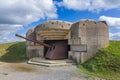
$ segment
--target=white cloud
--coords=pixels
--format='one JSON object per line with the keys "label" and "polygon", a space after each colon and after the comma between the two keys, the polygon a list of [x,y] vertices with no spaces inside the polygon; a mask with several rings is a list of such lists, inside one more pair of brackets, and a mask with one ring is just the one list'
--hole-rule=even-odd
{"label": "white cloud", "polygon": [[63,4],[60,5],[67,7],[69,9],[79,10],[83,10],[88,9],[88,8],[90,5],[90,0],[63,0]]}
{"label": "white cloud", "polygon": [[26,41],[24,39],[17,37],[13,34],[12,35],[4,36],[5,35],[0,36],[0,41],[1,39],[0,43],[12,42],[19,41]]}
{"label": "white cloud", "polygon": [[101,16],[100,15],[99,20],[103,20],[106,21],[110,29],[110,34],[109,32],[110,37],[109,35],[111,41],[112,40],[120,40],[120,30],[118,33],[118,31],[113,33],[111,32],[113,28],[114,29],[120,29],[120,18],[114,17],[105,16]]}
{"label": "white cloud", "polygon": [[62,0],[64,1],[59,3],[58,1],[59,5],[58,3],[59,6],[63,6],[69,9],[78,10],[87,10],[92,11],[94,11],[92,12],[97,11],[97,12],[103,9],[106,10],[115,8],[119,8],[120,6],[120,0]]}
{"label": "white cloud", "polygon": [[114,17],[105,16],[101,16],[100,15],[99,20],[103,20],[107,22],[107,24],[111,27],[120,28],[120,18]]}
{"label": "white cloud", "polygon": [[16,32],[18,30],[24,29],[23,28],[23,26],[22,25],[12,24],[14,25],[10,24],[0,24],[0,43],[8,42],[13,41],[17,38],[14,37],[14,40],[12,40],[12,36],[9,37],[9,34]]}
{"label": "white cloud", "polygon": [[24,1],[18,0],[0,0],[0,21],[2,24],[8,22],[6,23],[13,24],[11,23],[15,24],[13,23],[20,24],[27,24],[31,22],[36,21],[40,19],[42,19],[46,17],[51,18],[55,18],[57,17],[56,12],[56,7],[54,5],[52,0],[28,0],[30,1],[26,0],[22,0]]}
{"label": "white cloud", "polygon": [[109,33],[110,36],[110,40],[120,40],[120,32],[116,32],[118,33]]}
{"label": "white cloud", "polygon": [[0,40],[1,38],[0,42],[3,42],[2,39],[5,40],[6,40],[6,36],[12,33],[17,31],[18,30],[24,29],[23,28],[23,26],[31,23],[35,21],[37,21],[41,19],[48,18],[57,18],[56,10],[56,6],[54,4],[52,0],[0,0]]}

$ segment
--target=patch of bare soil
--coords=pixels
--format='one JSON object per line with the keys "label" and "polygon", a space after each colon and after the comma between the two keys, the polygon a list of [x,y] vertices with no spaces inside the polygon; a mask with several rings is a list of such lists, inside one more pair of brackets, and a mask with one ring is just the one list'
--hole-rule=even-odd
{"label": "patch of bare soil", "polygon": [[36,67],[26,64],[19,63],[16,63],[9,65],[12,66],[10,67],[16,70],[17,71],[28,72],[32,72],[37,70]]}
{"label": "patch of bare soil", "polygon": [[0,65],[4,63],[2,62],[0,62]]}

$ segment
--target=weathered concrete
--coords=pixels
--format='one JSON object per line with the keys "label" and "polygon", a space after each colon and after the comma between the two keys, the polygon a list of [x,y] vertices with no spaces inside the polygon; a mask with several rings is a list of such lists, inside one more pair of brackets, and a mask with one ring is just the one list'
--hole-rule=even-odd
{"label": "weathered concrete", "polygon": [[35,27],[37,28],[35,28],[36,38],[38,40],[57,40],[68,39],[69,38],[70,40],[70,31],[71,23],[70,22],[58,21],[49,21],[47,22],[46,22]]}
{"label": "weathered concrete", "polygon": [[[98,50],[107,46],[108,46],[109,42],[108,28],[106,23],[102,21],[98,21],[97,23],[97,21],[87,20],[82,20],[84,21],[79,21],[73,24],[71,28],[71,32],[72,32],[71,36],[73,36],[70,38],[78,38],[82,39],[80,40],[81,42],[79,43],[84,44],[86,44],[87,50],[85,53],[83,49],[83,51],[79,51],[82,53],[78,53],[82,55],[81,58],[82,59],[81,62],[85,62],[86,61],[95,55]],[[78,49],[82,46],[79,45],[78,47],[78,45],[74,48]],[[72,46],[75,44],[70,45]],[[77,47],[79,48],[76,48]]]}
{"label": "weathered concrete", "polygon": [[[43,55],[44,50],[44,46],[41,45],[27,40],[26,43],[26,51],[27,55],[29,58],[38,57],[43,57],[44,53]],[[35,29],[31,29],[27,32],[26,37],[31,39],[33,40],[36,40],[36,36],[34,30]]]}
{"label": "weathered concrete", "polygon": [[[68,58],[73,60],[78,63],[82,63],[93,57],[96,53],[97,52],[102,48],[107,47],[109,44],[109,36],[108,27],[105,21],[100,21],[86,20],[82,20],[74,23],[72,23],[61,21],[49,21],[39,25],[34,29],[30,29],[27,33],[27,37],[35,40],[39,40],[45,42],[43,41],[50,40],[68,40],[68,44],[70,45],[70,51],[68,51]],[[28,41],[27,42],[27,53],[30,58],[33,57],[44,57],[44,50],[45,50],[44,46]]]}
{"label": "weathered concrete", "polygon": [[46,22],[37,26],[36,25],[35,32],[39,32],[39,30],[53,29],[60,29],[65,30],[69,30],[72,23],[64,21],[55,20],[51,21],[53,20]]}

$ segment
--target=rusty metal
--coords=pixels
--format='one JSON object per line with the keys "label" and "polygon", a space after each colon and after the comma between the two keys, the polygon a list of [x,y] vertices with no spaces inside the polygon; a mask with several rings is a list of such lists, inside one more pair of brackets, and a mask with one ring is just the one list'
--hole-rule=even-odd
{"label": "rusty metal", "polygon": [[68,47],[67,49],[67,44],[66,44],[63,42],[57,42],[59,43],[55,43],[51,48],[49,48],[45,57],[49,59],[63,59],[67,58],[68,54],[67,55],[68,52],[67,51]]}
{"label": "rusty metal", "polygon": [[25,37],[18,34],[16,34],[16,36],[27,40],[30,41],[37,43],[50,48],[51,46],[52,48],[52,46],[42,42],[37,40],[33,40]]}
{"label": "rusty metal", "polygon": [[19,37],[27,40],[30,41],[40,44],[46,47],[48,47],[47,54],[46,52],[45,58],[50,59],[62,59],[67,58],[67,52],[68,54],[67,49],[68,51],[67,43],[63,42],[65,41],[59,42],[55,42],[57,43],[52,44],[52,46],[48,44],[44,43],[40,41],[30,39],[25,37],[18,34],[15,35]]}

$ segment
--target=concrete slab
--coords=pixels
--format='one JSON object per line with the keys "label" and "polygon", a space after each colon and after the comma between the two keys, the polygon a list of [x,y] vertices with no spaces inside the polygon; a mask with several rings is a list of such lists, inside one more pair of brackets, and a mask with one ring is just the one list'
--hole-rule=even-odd
{"label": "concrete slab", "polygon": [[49,66],[47,67],[52,66],[69,66],[75,64],[72,60],[67,59],[59,60],[50,60],[42,58],[33,58],[29,60],[28,63],[30,64],[34,64],[44,66]]}

